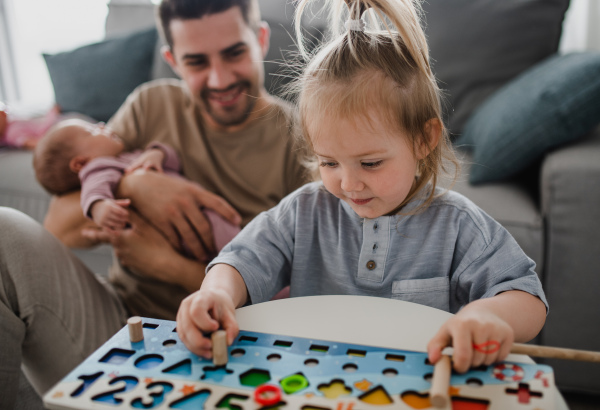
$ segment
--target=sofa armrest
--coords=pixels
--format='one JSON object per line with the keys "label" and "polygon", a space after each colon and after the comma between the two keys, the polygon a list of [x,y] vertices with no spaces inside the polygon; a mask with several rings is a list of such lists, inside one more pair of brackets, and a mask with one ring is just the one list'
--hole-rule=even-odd
{"label": "sofa armrest", "polygon": [[[546,230],[544,286],[550,307],[550,312],[540,340],[546,345],[592,350],[600,350],[600,144],[600,126],[589,137],[555,151],[546,157],[542,166],[541,185],[542,212],[545,219]],[[566,361],[553,361],[557,382],[568,389],[600,392],[600,366],[587,363]]]}

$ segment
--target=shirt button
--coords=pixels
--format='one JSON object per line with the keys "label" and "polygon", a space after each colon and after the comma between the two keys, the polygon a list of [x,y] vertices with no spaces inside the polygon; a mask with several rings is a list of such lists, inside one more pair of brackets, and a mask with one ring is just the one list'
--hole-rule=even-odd
{"label": "shirt button", "polygon": [[372,270],[374,270],[376,267],[376,263],[372,260],[371,260],[366,263],[366,265],[367,269]]}

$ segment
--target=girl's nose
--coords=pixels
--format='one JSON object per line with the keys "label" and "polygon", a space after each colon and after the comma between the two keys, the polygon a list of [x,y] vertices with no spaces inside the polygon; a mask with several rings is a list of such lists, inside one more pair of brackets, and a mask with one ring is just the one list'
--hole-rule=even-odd
{"label": "girl's nose", "polygon": [[364,185],[360,179],[352,171],[347,171],[342,175],[341,184],[341,188],[346,192],[354,192],[362,190],[364,187]]}

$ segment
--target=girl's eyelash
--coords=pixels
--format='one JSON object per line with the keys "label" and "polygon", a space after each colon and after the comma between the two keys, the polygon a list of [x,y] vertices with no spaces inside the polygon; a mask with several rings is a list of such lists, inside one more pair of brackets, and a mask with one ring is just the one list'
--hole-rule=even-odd
{"label": "girl's eyelash", "polygon": [[362,165],[363,167],[371,169],[379,166],[382,164],[383,160],[378,160],[380,161],[368,162],[363,162]]}
{"label": "girl's eyelash", "polygon": [[318,164],[322,167],[333,167],[337,165],[338,164],[332,161],[320,161],[320,164]]}

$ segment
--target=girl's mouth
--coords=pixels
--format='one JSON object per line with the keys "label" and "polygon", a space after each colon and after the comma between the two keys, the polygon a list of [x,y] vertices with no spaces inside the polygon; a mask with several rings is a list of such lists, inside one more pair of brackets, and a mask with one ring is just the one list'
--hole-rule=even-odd
{"label": "girl's mouth", "polygon": [[351,198],[351,201],[357,205],[364,205],[370,202],[373,198],[363,199],[355,199]]}

